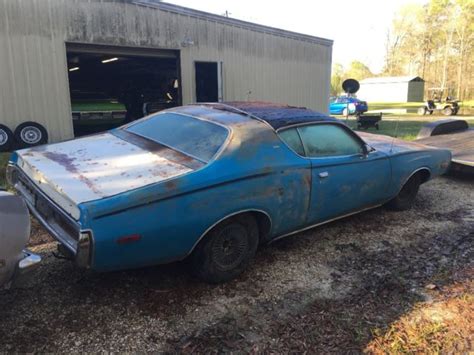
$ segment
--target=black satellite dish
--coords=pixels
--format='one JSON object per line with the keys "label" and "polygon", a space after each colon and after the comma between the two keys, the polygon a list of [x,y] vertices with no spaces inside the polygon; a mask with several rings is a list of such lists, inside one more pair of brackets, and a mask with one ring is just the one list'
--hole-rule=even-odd
{"label": "black satellite dish", "polygon": [[358,81],[354,79],[347,79],[342,83],[342,87],[345,93],[348,94],[354,94],[359,90],[360,86],[360,85]]}

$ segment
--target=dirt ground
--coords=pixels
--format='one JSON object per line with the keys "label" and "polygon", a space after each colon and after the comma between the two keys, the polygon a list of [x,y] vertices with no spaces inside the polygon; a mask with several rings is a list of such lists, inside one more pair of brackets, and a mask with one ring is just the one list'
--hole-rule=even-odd
{"label": "dirt ground", "polygon": [[385,352],[394,344],[391,332],[421,307],[434,307],[448,302],[455,289],[461,289],[456,294],[463,303],[453,311],[468,324],[461,329],[453,328],[454,337],[446,339],[447,318],[443,310],[424,314],[445,331],[441,337],[436,333],[437,348],[466,352],[472,350],[474,256],[474,181],[444,176],[422,186],[414,209],[406,212],[392,212],[379,208],[295,235],[261,248],[251,269],[235,281],[223,285],[213,286],[201,283],[188,276],[186,262],[132,271],[101,274],[79,271],[69,261],[57,259],[50,254],[56,247],[38,226],[34,226],[31,249],[42,254],[44,261],[32,280],[22,288],[0,292],[0,351],[39,352],[152,351],[193,353],[216,352]]}

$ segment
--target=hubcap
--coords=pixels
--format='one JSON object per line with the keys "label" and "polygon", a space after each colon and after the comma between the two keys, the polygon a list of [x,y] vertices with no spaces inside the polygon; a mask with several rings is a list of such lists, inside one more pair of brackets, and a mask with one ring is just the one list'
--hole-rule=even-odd
{"label": "hubcap", "polygon": [[27,126],[21,130],[20,135],[23,142],[30,144],[34,144],[38,143],[41,139],[42,138],[42,134],[40,130],[36,127],[31,126]]}
{"label": "hubcap", "polygon": [[224,228],[215,240],[212,246],[212,259],[221,270],[229,270],[238,266],[244,258],[249,247],[246,229],[242,226],[237,224],[233,224]]}
{"label": "hubcap", "polygon": [[8,136],[5,130],[1,129],[0,130],[0,146],[1,146],[5,145],[8,141]]}

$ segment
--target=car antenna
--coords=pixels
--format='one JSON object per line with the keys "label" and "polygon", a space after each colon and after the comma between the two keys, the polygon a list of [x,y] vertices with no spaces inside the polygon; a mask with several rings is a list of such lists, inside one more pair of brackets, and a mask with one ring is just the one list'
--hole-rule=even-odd
{"label": "car antenna", "polygon": [[391,144],[390,149],[390,153],[392,153],[393,147],[395,140],[398,136],[398,131],[400,118],[399,116],[396,122],[395,131]]}

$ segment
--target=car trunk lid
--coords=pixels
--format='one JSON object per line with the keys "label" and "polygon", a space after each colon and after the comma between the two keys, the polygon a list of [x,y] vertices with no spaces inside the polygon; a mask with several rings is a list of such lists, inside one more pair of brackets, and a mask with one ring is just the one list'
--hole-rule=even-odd
{"label": "car trunk lid", "polygon": [[[48,145],[18,151],[18,165],[33,182],[54,201],[76,219],[80,218],[76,206],[84,202],[105,198],[148,185],[177,177],[195,170],[196,166],[188,163],[189,158],[178,157],[181,153],[174,152],[169,148],[161,146],[156,149],[147,149],[147,146],[130,142],[110,133],[105,133],[55,144]],[[151,147],[157,144],[147,142]]]}

